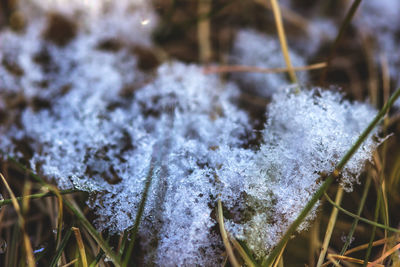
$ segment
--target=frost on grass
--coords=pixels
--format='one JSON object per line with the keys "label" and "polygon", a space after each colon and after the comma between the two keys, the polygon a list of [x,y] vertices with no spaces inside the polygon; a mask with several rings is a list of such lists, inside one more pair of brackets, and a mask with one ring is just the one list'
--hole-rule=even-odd
{"label": "frost on grass", "polygon": [[[247,196],[247,210],[253,210],[249,220],[243,224],[236,224],[233,219],[229,225],[239,239],[245,240],[251,249],[260,257],[264,256],[273,248],[319,187],[321,174],[332,172],[339,161],[355,142],[361,132],[366,128],[376,111],[368,105],[359,103],[351,103],[343,99],[341,94],[317,89],[298,92],[292,87],[275,95],[267,111],[268,118],[263,135],[263,142],[257,155],[243,191]],[[347,190],[351,190],[353,184],[363,169],[366,161],[370,159],[374,150],[379,143],[372,138],[368,138],[358,151],[348,163],[342,172],[341,183]],[[308,223],[303,223],[298,230],[304,229]],[[308,217],[308,221],[315,215],[315,211]]]}
{"label": "frost on grass", "polygon": [[[234,64],[264,68],[283,68],[286,66],[279,41],[276,37],[269,36],[255,31],[251,29],[243,29],[238,32],[234,43],[233,52],[231,59]],[[270,97],[276,92],[290,83],[284,73],[276,74],[278,73],[257,73],[250,72],[246,73],[234,73],[234,79],[236,80],[245,88],[260,96],[266,97]],[[305,66],[306,62],[304,58],[292,51],[290,51],[291,61],[293,66]],[[307,75],[304,73],[299,73],[300,82],[307,82]]]}
{"label": "frost on grass", "polygon": [[[63,6],[48,9],[59,13],[33,19],[23,33],[1,32],[2,46],[0,73],[0,116],[1,150],[17,157],[30,158],[30,168],[52,180],[62,189],[75,187],[92,193],[88,203],[98,215],[97,228],[119,232],[133,226],[147,176],[151,175],[152,181],[139,235],[145,263],[167,266],[215,266],[223,261],[223,246],[213,217],[216,199],[220,197],[223,203],[227,227],[236,237],[245,241],[258,257],[264,256],[271,250],[317,188],[320,173],[333,171],[334,166],[353,143],[375,112],[366,105],[344,101],[340,94],[318,90],[295,93],[290,89],[277,93],[268,107],[268,119],[259,151],[248,148],[252,138],[250,120],[234,103],[240,93],[234,85],[222,82],[215,76],[205,76],[198,66],[176,63],[164,63],[153,76],[138,69],[139,57],[129,49],[137,45],[151,46],[149,32],[141,32],[140,16],[133,16],[134,10],[123,6],[127,1],[110,3],[111,8],[93,10],[89,21],[74,20],[79,12],[71,12]],[[278,42],[248,30],[239,33],[235,55],[237,63],[265,67],[283,67],[284,63]],[[342,184],[350,188],[377,143],[370,138],[344,169]],[[242,79],[260,90],[259,94],[266,96],[288,83],[283,75],[271,74],[244,74]],[[70,30],[70,38],[60,39],[54,34],[54,20]],[[19,143],[28,143],[30,153],[22,152]],[[292,55],[295,65],[304,65],[302,59]],[[130,26],[137,35],[124,35]],[[72,8],[80,11],[79,2],[73,3]],[[10,101],[19,98],[24,99],[24,103]],[[128,27],[119,20],[126,17]],[[151,161],[155,168],[150,172]]]}

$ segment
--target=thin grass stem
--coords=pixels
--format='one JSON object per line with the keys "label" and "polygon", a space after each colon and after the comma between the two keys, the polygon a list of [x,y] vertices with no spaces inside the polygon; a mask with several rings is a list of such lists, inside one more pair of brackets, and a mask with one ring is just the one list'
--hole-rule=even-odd
{"label": "thin grass stem", "polygon": [[[25,199],[39,199],[48,197],[57,196],[55,193],[51,192],[47,192],[45,193],[40,193],[34,194],[18,197],[16,197],[17,201],[22,201]],[[82,191],[75,189],[69,189],[67,190],[61,190],[58,192],[62,195],[70,194],[79,192],[83,192]],[[12,200],[10,199],[3,199],[5,200],[0,200],[0,207],[7,205],[12,204]]]}
{"label": "thin grass stem", "polygon": [[[335,226],[338,213],[338,208],[334,207],[331,214],[327,228],[322,247],[320,255],[317,263],[317,267],[319,267],[323,264],[328,248],[334,228]],[[336,206],[340,206],[343,196],[343,188],[339,186],[336,196],[335,201]]]}
{"label": "thin grass stem", "polygon": [[359,217],[354,217],[354,221],[353,222],[350,230],[346,238],[346,241],[341,250],[340,255],[344,255],[351,242],[352,239],[356,228],[358,224],[359,218],[364,207],[368,193],[370,187],[371,181],[371,177],[369,174],[365,184],[360,203],[356,215]]}
{"label": "thin grass stem", "polygon": [[289,76],[292,83],[297,83],[297,78],[290,59],[289,51],[286,39],[280,8],[278,3],[277,0],[270,0],[273,13],[274,13],[274,17],[278,34],[279,39],[282,50],[283,55],[288,69],[289,69]]}
{"label": "thin grass stem", "polygon": [[[363,267],[366,267],[368,263],[372,249],[372,245],[375,237],[376,229],[377,225],[373,225],[373,227],[369,243],[365,257],[363,264]],[[380,209],[382,198],[382,196],[379,191],[378,191],[375,212],[374,216],[374,220],[375,222],[378,220],[379,216]]]}
{"label": "thin grass stem", "polygon": [[[132,229],[129,233],[131,239],[124,258],[122,262],[122,266],[124,267],[128,266],[129,260],[131,256],[133,250],[136,237],[144,210],[152,180],[152,179],[154,172],[155,163],[153,158],[150,163],[150,167],[146,178],[145,186],[136,216],[134,224]],[[123,245],[124,247],[125,245],[125,241]]]}
{"label": "thin grass stem", "polygon": [[373,226],[388,230],[393,232],[400,233],[400,230],[395,228],[389,227],[383,224],[378,223],[359,216],[344,209],[338,205],[325,193],[325,196],[328,201],[331,204],[340,211],[347,215],[357,219]]}
{"label": "thin grass stem", "polygon": [[67,242],[68,242],[70,237],[72,233],[72,229],[70,228],[69,227],[67,231],[65,234],[60,243],[60,245],[56,251],[54,256],[49,266],[52,267],[56,267],[59,259],[66,246]]}
{"label": "thin grass stem", "polygon": [[23,239],[24,247],[28,265],[29,267],[33,267],[36,266],[31,243],[29,238],[25,230],[25,220],[22,214],[22,212],[19,204],[16,198],[7,181],[2,174],[3,173],[0,173],[0,177],[7,190],[10,195],[12,202],[13,205],[18,217],[18,223],[21,229]]}
{"label": "thin grass stem", "polygon": [[320,82],[322,86],[325,82],[327,75],[329,69],[332,61],[335,56],[336,50],[347,28],[350,24],[362,0],[354,0],[354,1],[351,6],[345,17],[343,22],[340,27],[338,34],[335,39],[333,45],[332,44],[326,63],[327,61],[327,68],[323,71]]}

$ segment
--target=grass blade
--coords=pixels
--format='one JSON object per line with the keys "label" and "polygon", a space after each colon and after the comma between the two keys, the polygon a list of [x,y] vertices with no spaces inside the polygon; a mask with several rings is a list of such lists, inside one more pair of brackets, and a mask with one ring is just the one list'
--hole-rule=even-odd
{"label": "grass blade", "polygon": [[240,244],[237,240],[230,235],[228,234],[229,239],[235,248],[239,253],[246,264],[246,265],[250,267],[254,267],[258,266],[256,263],[247,252]]}
{"label": "grass blade", "polygon": [[[338,208],[334,207],[331,214],[324,239],[322,249],[317,263],[317,267],[319,267],[322,265],[326,255],[332,234],[336,221],[338,213]],[[339,206],[342,200],[343,194],[343,188],[339,186],[336,196],[335,202],[336,206]]]}
{"label": "grass blade", "polygon": [[79,228],[73,227],[71,228],[74,233],[78,245],[79,251],[79,255],[80,253],[81,260],[83,267],[87,267],[87,261],[86,256],[85,249],[81,234]]}
{"label": "grass blade", "polygon": [[273,10],[277,30],[279,39],[284,57],[287,67],[289,70],[289,76],[292,83],[296,83],[297,82],[297,78],[291,62],[287,44],[286,37],[283,25],[280,9],[279,5],[277,1],[278,0],[270,0],[271,2],[272,12]]}
{"label": "grass blade", "polygon": [[[372,245],[375,237],[376,227],[378,226],[374,225],[372,231],[368,247],[364,261],[363,266],[363,267],[367,266],[371,251],[372,251]],[[375,211],[374,218],[375,223],[378,219],[380,210],[381,202],[382,201],[380,192],[378,190],[378,196],[377,198]]]}
{"label": "grass blade", "polygon": [[[67,208],[77,217],[79,221],[96,241],[103,250],[107,256],[111,259],[116,267],[121,266],[119,259],[113,251],[97,231],[85,217],[79,209],[66,199],[64,197],[64,203]],[[30,174],[35,180],[45,187],[54,194],[53,187],[45,182],[41,177],[31,170],[11,157],[8,157],[9,160],[13,162],[23,170]]]}
{"label": "grass blade", "polygon": [[121,267],[119,259],[114,252],[109,246],[107,243],[101,236],[97,231],[86,218],[79,209],[66,199],[64,199],[65,206],[72,211],[82,225],[89,233],[103,250],[105,253],[112,261],[116,267]]}
{"label": "grass blade", "polygon": [[325,82],[329,68],[333,59],[335,55],[335,53],[339,43],[343,36],[347,28],[350,24],[362,0],[354,0],[354,1],[351,6],[345,17],[343,22],[340,27],[338,35],[337,35],[329,53],[327,60],[327,67],[323,72],[321,78],[321,82],[322,86]]}
{"label": "grass blade", "polygon": [[373,226],[388,230],[393,232],[400,233],[400,230],[395,228],[389,227],[383,224],[378,223],[359,216],[346,210],[339,206],[326,194],[325,195],[326,199],[337,209],[345,214],[364,222]]}
{"label": "grass blade", "polygon": [[365,185],[364,188],[360,203],[356,215],[359,217],[355,217],[348,235],[347,235],[345,244],[344,245],[340,253],[340,255],[344,255],[348,248],[352,239],[359,220],[359,218],[364,207],[368,193],[370,187],[371,181],[371,176],[368,175],[368,177]]}
{"label": "grass blade", "polygon": [[[17,201],[22,201],[25,199],[39,199],[49,197],[56,196],[56,194],[52,192],[48,192],[44,193],[39,193],[28,195],[23,196],[19,197],[16,197]],[[70,194],[78,192],[82,192],[82,191],[75,189],[69,189],[67,190],[61,190],[58,192],[62,195]],[[12,199],[3,199],[5,200],[0,200],[0,207],[7,205],[12,204]]]}
{"label": "grass blade", "polygon": [[217,218],[219,225],[220,231],[225,248],[228,255],[229,260],[233,267],[239,267],[240,265],[237,261],[232,248],[230,244],[226,230],[225,230],[223,217],[222,204],[220,199],[218,199],[217,207],[217,211],[218,215]]}
{"label": "grass blade", "polygon": [[25,230],[25,221],[23,216],[22,215],[21,209],[19,204],[16,198],[7,181],[1,173],[0,172],[0,177],[10,195],[12,202],[13,205],[18,217],[18,222],[21,229],[23,235],[24,247],[27,259],[28,265],[29,267],[33,267],[36,266],[31,243],[29,238]]}
{"label": "grass blade", "polygon": [[95,267],[99,262],[104,255],[104,251],[102,250],[100,250],[100,251],[97,255],[95,259],[89,266],[90,267]]}
{"label": "grass blade", "polygon": [[[131,241],[130,239],[129,245],[125,254],[124,261],[123,259],[122,266],[124,267],[128,266],[129,260],[131,256],[133,249],[136,237],[144,210],[148,195],[151,184],[154,171],[155,160],[154,156],[150,162],[150,166],[148,174],[146,178],[145,186],[141,201],[139,205],[139,209],[138,209],[133,227],[129,234],[127,234],[124,238],[130,235]],[[125,246],[125,242],[123,242],[123,246]]]}
{"label": "grass blade", "polygon": [[72,229],[70,228],[68,228],[67,232],[66,232],[64,237],[63,237],[57,250],[54,257],[53,258],[49,266],[52,267],[56,267],[59,259],[60,258],[62,253],[64,250],[67,243],[68,242],[72,232]]}

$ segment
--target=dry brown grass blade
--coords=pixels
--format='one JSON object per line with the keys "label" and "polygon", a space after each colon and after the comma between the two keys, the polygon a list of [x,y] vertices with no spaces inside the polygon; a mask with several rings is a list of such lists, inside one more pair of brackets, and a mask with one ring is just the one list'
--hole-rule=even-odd
{"label": "dry brown grass blade", "polygon": [[[291,71],[287,67],[283,68],[262,68],[253,66],[235,65],[227,65],[225,66],[209,66],[204,68],[203,71],[204,74],[218,73],[235,72],[244,72],[265,73],[283,73]],[[292,67],[293,70],[298,71],[305,71],[321,69],[326,67],[328,65],[324,62],[319,62],[321,63],[310,64],[312,65],[304,66]]]}
{"label": "dry brown grass blade", "polygon": [[[332,211],[327,228],[322,247],[320,255],[317,263],[317,267],[319,267],[322,265],[326,255],[331,238],[336,222],[337,216],[339,211],[337,208],[333,207]],[[342,200],[343,194],[343,188],[339,186],[336,196],[335,201],[336,205],[340,205]]]}
{"label": "dry brown grass blade", "polygon": [[400,244],[397,244],[397,245],[393,247],[387,251],[379,258],[373,262],[368,264],[368,267],[378,266],[380,265],[379,262],[383,262],[382,261],[393,253],[400,249]]}
{"label": "dry brown grass blade", "polygon": [[229,260],[233,267],[240,267],[240,265],[237,260],[235,256],[232,248],[229,241],[227,233],[224,226],[224,222],[222,208],[222,204],[220,199],[218,199],[217,207],[217,211],[218,215],[217,218],[219,225],[220,230],[222,239],[228,256]]}
{"label": "dry brown grass blade", "polygon": [[212,48],[210,34],[210,23],[209,14],[211,10],[211,0],[198,0],[198,14],[199,18],[198,23],[198,29],[197,33],[199,48],[199,56],[200,62],[204,63],[208,63],[211,59],[212,55]]}
{"label": "dry brown grass blade", "polygon": [[273,267],[276,267],[282,263],[282,256],[287,244],[288,243],[286,243],[281,250],[279,254],[276,259],[274,264]]}
{"label": "dry brown grass blade", "polygon": [[[358,246],[346,251],[344,254],[344,255],[348,255],[358,251],[366,249],[368,246],[368,244],[365,244]],[[374,244],[371,245],[376,246],[382,245],[388,242],[391,238],[385,238],[378,240],[372,243]],[[398,237],[397,242],[400,242],[400,238],[399,239]]]}
{"label": "dry brown grass blade", "polygon": [[247,266],[252,267],[256,267],[256,265],[251,259],[243,248],[238,241],[234,238],[228,233],[227,232],[230,241],[233,245],[235,248],[239,253],[246,264]]}
{"label": "dry brown grass blade", "polygon": [[73,227],[72,228],[72,229],[74,233],[78,246],[81,259],[82,265],[83,267],[87,267],[87,261],[86,256],[85,249],[81,234],[79,228]]}
{"label": "dry brown grass blade", "polygon": [[78,259],[75,259],[66,264],[61,266],[62,267],[66,267],[70,266],[78,261]]}
{"label": "dry brown grass blade", "polygon": [[16,212],[18,217],[18,221],[22,231],[23,235],[24,246],[26,254],[28,266],[31,267],[36,266],[35,262],[31,243],[29,238],[25,230],[25,222],[21,212],[21,209],[17,200],[7,181],[2,174],[3,173],[0,173],[0,177],[4,184],[12,200],[12,203]]}
{"label": "dry brown grass blade", "polygon": [[292,83],[296,83],[297,82],[297,78],[290,59],[289,51],[286,39],[286,37],[283,25],[280,8],[278,3],[277,0],[270,0],[271,2],[272,12],[273,10],[277,30],[280,43],[282,51],[287,67],[289,70],[289,76]]}
{"label": "dry brown grass blade", "polygon": [[[343,256],[335,254],[328,254],[328,258],[334,259],[338,259],[345,262],[355,263],[362,264],[364,263],[364,260],[359,259],[346,256]],[[378,264],[374,266],[380,267],[384,267],[384,265],[380,264]],[[372,262],[367,263],[369,264]]]}

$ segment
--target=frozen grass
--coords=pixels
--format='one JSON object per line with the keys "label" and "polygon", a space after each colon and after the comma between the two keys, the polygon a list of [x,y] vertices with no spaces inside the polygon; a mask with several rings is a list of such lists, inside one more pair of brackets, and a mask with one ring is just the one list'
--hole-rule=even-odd
{"label": "frozen grass", "polygon": [[[83,211],[68,197],[64,197],[65,205],[83,226],[80,231],[67,221],[63,224],[74,231],[78,244],[72,245],[67,242],[72,230],[62,231],[60,222],[52,223],[58,230],[54,248],[49,257],[53,264],[71,259],[66,246],[74,248],[81,264],[100,261],[103,253],[96,248],[100,246],[116,266],[125,266],[129,261],[147,265],[184,266],[198,265],[213,266],[224,262],[224,244],[233,265],[237,252],[250,264],[256,265],[268,256],[263,265],[271,264],[294,232],[306,229],[317,215],[316,203],[333,179],[340,178],[340,184],[350,192],[380,142],[376,135],[380,129],[372,129],[388,109],[381,111],[372,124],[368,124],[377,111],[366,104],[345,100],[342,94],[318,88],[287,87],[285,75],[244,74],[237,78],[243,90],[252,90],[261,96],[273,98],[267,106],[265,127],[258,138],[247,112],[238,107],[242,96],[234,83],[223,82],[217,75],[204,75],[200,66],[173,61],[164,63],[155,70],[147,71],[140,68],[141,55],[133,47],[154,49],[150,35],[157,19],[150,7],[138,1],[123,1],[113,4],[100,1],[99,5],[89,8],[78,2],[55,5],[35,4],[26,31],[18,34],[5,29],[0,36],[6,41],[2,47],[0,76],[3,81],[0,90],[0,111],[6,114],[6,120],[0,124],[1,150],[28,163],[33,170],[64,189],[73,188],[89,192],[88,206],[96,213],[96,219],[86,219]],[[234,57],[237,63],[261,67],[283,67],[284,63],[277,40],[249,29],[239,31],[234,42]],[[126,230],[125,235],[113,250],[97,231],[114,235]],[[61,23],[71,37],[54,38],[54,23]],[[217,200],[219,228],[228,230],[222,241],[218,228],[216,215]],[[11,99],[16,96],[24,100],[24,104],[12,105]],[[58,190],[49,189],[58,196],[60,215],[63,208]],[[124,247],[134,247],[135,255],[126,255]],[[43,198],[51,193],[38,193],[31,198]],[[137,231],[137,236],[127,234],[133,225]],[[306,65],[305,60],[298,56],[298,65]],[[52,13],[45,18],[39,14],[44,11]],[[12,251],[17,251],[17,243],[12,243]],[[63,195],[76,191],[62,190]],[[81,10],[88,15],[82,20]],[[292,58],[295,63],[297,55],[292,53]],[[27,218],[22,207],[22,218]],[[147,17],[151,23],[146,29]],[[56,215],[57,208],[49,210]],[[49,216],[53,222],[58,216]],[[143,197],[148,184],[147,197]],[[385,224],[384,229],[394,229]],[[362,221],[381,226],[368,220]],[[7,257],[6,263],[14,262]],[[90,225],[96,223],[97,230]]]}

